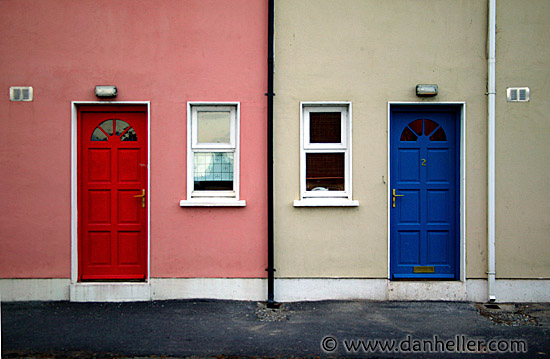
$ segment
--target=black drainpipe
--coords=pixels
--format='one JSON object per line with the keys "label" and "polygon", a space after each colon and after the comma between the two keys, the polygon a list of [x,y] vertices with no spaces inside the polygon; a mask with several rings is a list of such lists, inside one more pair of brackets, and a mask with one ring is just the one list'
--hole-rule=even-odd
{"label": "black drainpipe", "polygon": [[274,55],[274,0],[269,0],[268,21],[268,83],[268,87],[266,95],[268,100],[267,105],[267,147],[268,191],[268,266],[266,270],[268,273],[268,296],[267,307],[274,308],[278,306],[274,299],[274,274],[275,270],[274,265],[274,204],[273,197],[274,193],[273,172],[274,163],[273,148],[273,98],[275,95],[273,91]]}

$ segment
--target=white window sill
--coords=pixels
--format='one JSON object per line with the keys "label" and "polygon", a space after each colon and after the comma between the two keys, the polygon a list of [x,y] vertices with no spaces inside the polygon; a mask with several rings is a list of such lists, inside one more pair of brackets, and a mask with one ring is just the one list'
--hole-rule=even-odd
{"label": "white window sill", "polygon": [[359,201],[342,198],[308,198],[300,200],[294,200],[294,207],[359,207]]}
{"label": "white window sill", "polygon": [[180,207],[246,207],[246,200],[227,199],[223,199],[217,198],[215,199],[202,199],[180,200]]}

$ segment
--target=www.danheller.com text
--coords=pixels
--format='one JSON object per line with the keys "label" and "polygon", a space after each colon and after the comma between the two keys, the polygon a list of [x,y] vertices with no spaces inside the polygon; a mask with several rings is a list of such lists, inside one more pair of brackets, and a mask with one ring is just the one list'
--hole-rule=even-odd
{"label": "www.danheller.com text", "polygon": [[408,335],[403,339],[371,339],[361,338],[340,340],[333,336],[329,335],[322,338],[320,343],[322,351],[326,353],[336,353],[340,351],[348,353],[430,353],[527,353],[528,349],[527,341],[520,339],[496,339],[472,338],[465,335],[457,335],[451,338],[442,338],[436,335],[428,339],[418,339]]}

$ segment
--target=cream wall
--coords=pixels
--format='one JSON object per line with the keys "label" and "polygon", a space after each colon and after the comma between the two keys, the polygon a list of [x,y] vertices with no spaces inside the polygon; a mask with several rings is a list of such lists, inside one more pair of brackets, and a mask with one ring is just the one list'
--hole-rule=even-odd
{"label": "cream wall", "polygon": [[[485,55],[487,6],[483,1],[427,1],[277,0],[275,11],[275,177],[275,261],[278,277],[329,277],[384,278],[388,276],[387,187],[383,180],[387,181],[387,105],[389,101],[464,101],[466,105],[466,162],[467,186],[466,240],[467,278],[482,278],[486,276],[486,106],[486,59]],[[299,198],[299,157],[300,101],[351,101],[353,108],[353,197],[361,203],[357,208],[294,208],[293,201]],[[415,96],[414,90],[417,83],[437,83],[441,92],[436,98],[423,100]]]}
{"label": "cream wall", "polygon": [[[524,0],[520,1],[499,0],[497,6],[497,58],[496,159],[496,278],[550,278],[550,167],[549,163],[550,141],[550,2],[539,0]],[[506,87],[529,86],[531,91],[531,98],[529,103],[516,103],[506,102]]]}

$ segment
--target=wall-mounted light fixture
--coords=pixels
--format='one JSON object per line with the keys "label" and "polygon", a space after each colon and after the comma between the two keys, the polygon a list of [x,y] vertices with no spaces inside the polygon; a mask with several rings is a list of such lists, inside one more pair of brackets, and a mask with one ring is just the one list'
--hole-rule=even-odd
{"label": "wall-mounted light fixture", "polygon": [[438,93],[438,86],[435,84],[418,84],[416,87],[416,95],[420,97],[432,97],[437,95]]}
{"label": "wall-mounted light fixture", "polygon": [[100,98],[113,98],[117,96],[117,90],[116,86],[108,85],[103,85],[99,86],[95,86],[95,95]]}

